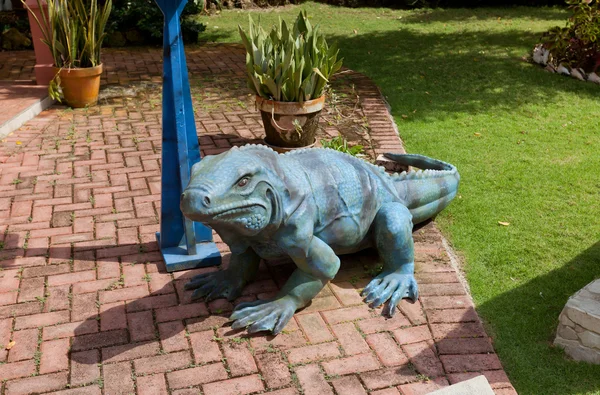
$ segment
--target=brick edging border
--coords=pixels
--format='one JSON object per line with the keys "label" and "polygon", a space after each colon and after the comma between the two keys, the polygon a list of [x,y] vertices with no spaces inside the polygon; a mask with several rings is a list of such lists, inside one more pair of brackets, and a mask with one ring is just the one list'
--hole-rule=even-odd
{"label": "brick edging border", "polygon": [[[387,152],[393,152],[406,153],[400,132],[391,112],[391,106],[387,101],[378,86],[366,75],[349,69],[345,72],[350,73],[360,97],[360,103],[368,121],[371,131],[370,135],[373,141],[374,149],[377,159],[377,164],[382,165],[389,170],[399,170],[379,156]],[[474,303],[468,283],[461,268],[460,260],[448,241],[433,222],[432,227],[439,236],[439,241],[448,258],[450,265],[468,300],[468,307],[475,313],[476,322],[486,338],[487,336],[481,319],[474,308]],[[500,394],[516,394],[496,355],[492,345],[491,354],[472,354],[476,355],[491,355],[498,362],[493,362],[498,369],[483,372],[495,391]],[[435,310],[422,305],[423,312],[430,330],[433,334],[431,313]],[[476,376],[476,374],[465,372],[456,382]],[[449,376],[454,373],[449,372],[443,360],[444,367]],[[439,347],[435,352],[439,354]],[[432,348],[436,348],[432,343]]]}

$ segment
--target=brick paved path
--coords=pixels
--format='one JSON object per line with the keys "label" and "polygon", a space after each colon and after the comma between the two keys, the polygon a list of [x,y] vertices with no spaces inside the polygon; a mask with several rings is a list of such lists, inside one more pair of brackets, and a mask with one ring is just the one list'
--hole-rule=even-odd
{"label": "brick paved path", "polygon": [[[280,395],[303,394],[421,394],[484,373],[498,394],[515,394],[443,247],[439,233],[432,223],[415,232],[417,276],[421,293],[420,302],[413,305],[403,302],[394,319],[387,320],[363,303],[357,291],[368,283],[378,259],[372,251],[344,257],[339,275],[307,308],[297,314],[280,336],[244,336],[243,332],[234,332],[225,324],[233,305],[221,299],[208,303],[190,303],[190,295],[182,286],[194,274],[218,269],[213,268],[166,274],[154,239],[160,206],[160,93],[152,83],[160,82],[160,50],[114,51],[106,51],[106,83],[149,82],[138,90],[108,92],[100,107],[74,111],[56,107],[42,113],[0,144],[0,329],[0,395],[52,392],[58,394],[234,394],[267,393]],[[188,51],[200,140],[205,154],[214,153],[260,138],[262,128],[243,84],[243,54],[238,47],[211,46]],[[353,127],[355,140],[366,141],[369,155],[402,148],[377,90],[368,79],[348,71],[344,85],[354,86],[361,100],[353,120],[343,123],[324,121],[325,132],[334,136],[338,127]],[[271,297],[294,269],[289,262],[263,262],[258,280],[246,288],[240,301]],[[16,75],[28,75],[27,65],[12,68]],[[227,265],[228,248],[217,239],[219,245]]]}

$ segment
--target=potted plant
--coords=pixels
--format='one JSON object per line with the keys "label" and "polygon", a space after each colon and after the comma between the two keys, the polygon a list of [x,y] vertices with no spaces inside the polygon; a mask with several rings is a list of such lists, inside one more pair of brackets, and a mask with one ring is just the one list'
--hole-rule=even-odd
{"label": "potted plant", "polygon": [[[103,6],[98,7],[98,0],[46,0],[48,15],[42,14],[42,21],[36,16],[23,0],[26,7],[31,12],[42,32],[43,37],[42,41],[49,47],[52,54],[55,68],[55,76],[49,86],[49,92],[51,97],[60,101],[60,89],[66,103],[71,107],[80,108],[95,104],[97,101],[102,71],[102,64],[100,60],[100,53],[102,42],[105,36],[105,29],[112,6],[112,0],[106,0]],[[42,9],[41,0],[37,0],[38,6]]]}
{"label": "potted plant", "polygon": [[248,33],[239,26],[239,31],[246,50],[246,63],[248,86],[256,95],[256,104],[261,113],[266,135],[265,142],[280,152],[292,148],[311,146],[315,143],[315,136],[318,126],[319,115],[324,105],[324,91],[330,77],[341,68],[342,60],[337,60],[338,50],[334,46],[329,47],[324,37],[319,31],[318,26],[312,27],[305,11],[301,11],[291,29],[280,19],[279,24],[274,26],[268,35],[260,25],[256,25],[250,16]]}

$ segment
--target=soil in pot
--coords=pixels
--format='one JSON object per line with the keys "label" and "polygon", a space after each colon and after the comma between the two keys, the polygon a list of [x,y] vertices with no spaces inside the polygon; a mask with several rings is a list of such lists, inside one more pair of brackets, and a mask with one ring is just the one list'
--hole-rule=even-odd
{"label": "soil in pot", "polygon": [[[60,84],[66,104],[75,108],[81,108],[97,104],[100,83],[100,79],[103,69],[102,64],[95,67],[86,68],[60,69]],[[59,68],[55,68],[55,73],[59,72]]]}

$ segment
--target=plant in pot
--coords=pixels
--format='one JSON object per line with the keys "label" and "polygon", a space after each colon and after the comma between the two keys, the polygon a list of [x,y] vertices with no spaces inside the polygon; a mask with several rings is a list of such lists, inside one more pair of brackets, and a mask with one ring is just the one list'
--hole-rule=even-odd
{"label": "plant in pot", "polygon": [[291,28],[282,20],[267,34],[260,24],[256,25],[250,16],[248,33],[239,27],[240,34],[246,50],[246,63],[248,86],[256,95],[256,104],[261,113],[266,135],[265,142],[280,152],[295,148],[311,146],[315,143],[315,136],[317,131],[319,116],[325,101],[324,91],[330,77],[341,68],[342,60],[337,60],[338,50],[335,46],[329,47],[318,26],[312,26],[308,20],[306,12],[302,11]]}
{"label": "plant in pot", "polygon": [[600,0],[565,0],[573,12],[565,27],[555,27],[543,34],[542,38],[550,64],[557,70],[563,65],[569,66],[572,70],[581,69],[586,73],[595,73],[600,67]]}
{"label": "plant in pot", "polygon": [[[102,42],[105,36],[105,29],[112,6],[112,0],[106,0],[103,6],[98,6],[98,0],[46,0],[48,13],[42,13],[42,21],[37,17],[23,0],[24,4],[32,14],[42,33],[43,37],[42,41],[49,47],[52,54],[55,68],[55,76],[49,87],[49,92],[51,97],[60,101],[60,90],[66,103],[71,107],[80,108],[95,104],[97,101],[102,71],[102,64],[100,60],[100,54]],[[42,0],[37,0],[39,6],[42,10]]]}

